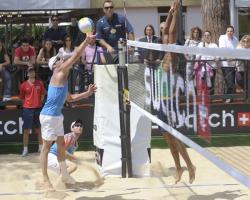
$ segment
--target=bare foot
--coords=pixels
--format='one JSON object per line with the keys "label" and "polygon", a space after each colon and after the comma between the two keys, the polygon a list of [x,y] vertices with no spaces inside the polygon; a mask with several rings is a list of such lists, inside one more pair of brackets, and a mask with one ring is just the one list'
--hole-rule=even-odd
{"label": "bare foot", "polygon": [[49,180],[47,180],[43,182],[44,188],[45,190],[50,191],[55,191],[54,187],[53,186]]}
{"label": "bare foot", "polygon": [[193,166],[192,167],[188,169],[189,173],[189,183],[192,184],[195,179],[196,168],[197,167]]}
{"label": "bare foot", "polygon": [[175,180],[175,184],[176,184],[180,181],[184,170],[181,168],[177,169],[176,168]]}

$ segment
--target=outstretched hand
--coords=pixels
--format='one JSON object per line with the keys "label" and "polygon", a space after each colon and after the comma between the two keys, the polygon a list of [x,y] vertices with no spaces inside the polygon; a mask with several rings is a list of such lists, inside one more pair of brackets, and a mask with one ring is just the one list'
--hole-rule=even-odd
{"label": "outstretched hand", "polygon": [[169,12],[173,12],[177,10],[180,4],[180,0],[174,0],[173,4],[172,4]]}
{"label": "outstretched hand", "polygon": [[86,35],[86,39],[85,39],[88,44],[92,42],[92,41],[96,39],[96,34],[94,35],[91,33],[87,33]]}
{"label": "outstretched hand", "polygon": [[94,93],[96,92],[97,88],[98,87],[94,84],[90,84],[88,87],[88,90],[87,91],[89,96],[90,96]]}

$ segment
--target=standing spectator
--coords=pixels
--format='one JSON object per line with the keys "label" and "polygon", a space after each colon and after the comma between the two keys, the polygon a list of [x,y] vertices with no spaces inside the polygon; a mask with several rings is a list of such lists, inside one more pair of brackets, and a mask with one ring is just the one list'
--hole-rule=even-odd
{"label": "standing spectator", "polygon": [[[207,85],[211,90],[214,85],[214,83],[215,71],[217,67],[216,58],[212,56],[204,55],[197,55],[196,58],[197,61],[201,60],[199,67],[195,69],[196,79],[197,86],[202,84],[201,82],[205,80]],[[198,46],[198,47],[202,48],[218,48],[217,44],[211,42],[211,32],[209,31],[205,31],[203,37],[203,42],[200,42]]]}
{"label": "standing spectator", "polygon": [[48,66],[48,62],[50,58],[56,55],[56,51],[54,47],[53,46],[52,41],[50,39],[46,39],[44,45],[40,50],[36,60],[37,64],[41,65],[40,66],[39,71],[39,76],[44,83],[45,83],[46,89],[49,82],[50,78],[52,74],[52,73]]}
{"label": "standing spectator", "polygon": [[[161,63],[160,62],[163,56],[159,51],[150,50],[146,49],[139,49],[141,60],[142,58],[143,63],[153,67],[157,67],[156,66]],[[144,29],[144,35],[146,36],[138,40],[141,42],[156,43],[162,43],[161,39],[159,37],[155,36],[155,32],[154,27],[150,24],[148,24]]]}
{"label": "standing spectator", "polygon": [[114,12],[114,4],[112,0],[104,0],[103,7],[103,11],[105,15],[100,19],[98,21],[96,25],[97,36],[96,36],[100,41],[100,45],[106,49],[107,49],[107,54],[105,55],[107,63],[118,63],[118,57],[117,48],[119,39],[121,38],[125,39],[126,37],[126,30],[128,33],[128,39],[133,40],[134,40],[134,32],[133,28],[127,19],[123,16]]}
{"label": "standing spectator", "polygon": [[17,48],[16,49],[15,51],[14,64],[18,65],[18,67],[20,74],[20,82],[23,82],[25,78],[26,74],[25,74],[27,66],[28,67],[33,67],[34,63],[35,65],[36,57],[35,48],[32,46],[30,44],[28,40],[29,39],[23,38],[21,42],[21,46]]}
{"label": "standing spectator", "polygon": [[[232,94],[235,86],[235,62],[231,60],[227,60],[229,61],[223,61],[222,64],[222,71],[224,76],[226,88],[226,94]],[[219,48],[236,48],[238,44],[238,40],[234,35],[234,27],[232,26],[228,26],[226,29],[226,34],[220,36],[219,41]],[[225,102],[228,103],[229,103],[232,101],[229,97]]]}
{"label": "standing spectator", "polygon": [[59,17],[56,15],[52,15],[51,19],[52,27],[47,30],[44,35],[44,40],[48,39],[52,40],[54,46],[57,52],[59,49],[59,48],[63,46],[63,40],[64,38],[67,34],[65,29],[61,27],[57,26],[59,25]]}
{"label": "standing spectator", "polygon": [[94,65],[95,64],[106,64],[106,60],[103,54],[103,50],[102,47],[98,47],[96,44],[96,39],[92,39],[90,43],[87,45],[82,54],[81,61],[82,59],[82,62],[85,66],[85,70],[92,72],[93,71],[92,66],[92,61]]}
{"label": "standing spectator", "polygon": [[9,71],[8,72],[7,68],[10,63],[10,60],[8,55],[4,46],[4,44],[2,40],[0,40],[0,73],[2,74],[4,82],[4,88],[3,97],[3,101],[7,101],[11,100],[11,94],[12,84],[11,75]]}
{"label": "standing spectator", "polygon": [[[237,88],[239,92],[243,92],[246,86],[245,87],[244,73],[246,73],[245,66],[245,62],[241,60],[238,60],[236,63],[236,83],[238,87]],[[249,49],[250,47],[250,35],[244,35],[241,39],[237,47],[239,49],[245,48]]]}
{"label": "standing spectator", "polygon": [[[76,87],[79,87],[79,92],[82,92],[84,89],[85,85],[89,84],[94,82],[93,71],[93,65],[96,64],[106,64],[106,60],[104,56],[102,47],[98,46],[97,46],[95,37],[93,38],[83,51],[81,58],[82,63],[84,64],[84,68],[79,65],[78,67],[78,71],[74,70],[73,75],[73,79],[77,82],[78,80],[79,85]],[[84,76],[80,74],[85,74]]]}
{"label": "standing spectator", "polygon": [[44,86],[41,80],[36,80],[36,76],[35,69],[34,67],[29,67],[27,71],[28,80],[27,80],[21,84],[20,89],[20,97],[23,101],[23,112],[22,116],[23,120],[23,127],[24,131],[23,136],[23,145],[24,145],[23,149],[22,156],[27,156],[28,154],[28,149],[29,135],[34,125],[35,130],[38,136],[39,144],[38,152],[39,151],[40,152],[42,147],[41,128],[39,117],[45,92]]}
{"label": "standing spectator", "polygon": [[[201,42],[202,35],[202,31],[198,26],[191,28],[190,32],[190,36],[189,37],[185,42],[184,46],[193,47],[197,47],[200,42]],[[193,69],[194,65],[195,55],[190,55],[186,54],[185,57],[187,61],[186,68],[186,81],[192,81],[193,79]]]}

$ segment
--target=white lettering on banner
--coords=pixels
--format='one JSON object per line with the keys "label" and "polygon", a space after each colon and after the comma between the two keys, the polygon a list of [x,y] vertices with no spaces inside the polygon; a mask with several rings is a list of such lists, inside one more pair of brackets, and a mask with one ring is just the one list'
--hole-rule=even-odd
{"label": "white lettering on banner", "polygon": [[21,117],[19,117],[17,122],[12,120],[6,121],[7,122],[0,121],[0,130],[4,130],[2,131],[0,131],[0,135],[8,134],[9,135],[13,135],[19,132],[19,134],[22,134],[23,132],[22,125],[23,127],[23,121]]}
{"label": "white lettering on banner", "polygon": [[[185,81],[180,75],[176,75],[176,84],[175,82],[173,72],[170,66],[170,71],[169,75],[165,72],[161,72],[159,69],[145,68],[145,87],[147,94],[146,100],[145,104],[149,106],[152,105],[155,110],[159,111],[161,105],[163,114],[165,114],[166,118],[168,124],[174,126],[172,127],[180,128],[184,126],[189,129],[193,129],[194,132],[197,132],[197,99],[194,85],[194,81],[188,81],[185,88]],[[221,114],[217,113],[209,113],[205,105],[204,98],[202,102],[202,104],[198,106],[198,112],[203,115],[202,119],[208,118],[208,122],[209,126],[213,128],[220,127],[235,127],[235,122],[234,111],[228,112],[223,109]],[[186,95],[186,107],[185,105],[186,113],[184,109],[181,112],[180,105],[180,92],[185,93]],[[192,114],[190,111],[190,98],[192,98]],[[176,108],[176,113],[174,110],[174,103]],[[203,126],[207,124],[203,122]],[[173,95],[175,98],[175,103],[174,100]]]}
{"label": "white lettering on banner", "polygon": [[4,130],[7,134],[12,135],[16,133],[17,131],[17,129],[13,129],[13,126],[10,125],[16,125],[16,122],[14,121],[7,121],[4,125]]}
{"label": "white lettering on banner", "polygon": [[[3,135],[3,133],[4,132],[0,131],[0,135]],[[2,121],[0,121],[0,125],[2,125]]]}

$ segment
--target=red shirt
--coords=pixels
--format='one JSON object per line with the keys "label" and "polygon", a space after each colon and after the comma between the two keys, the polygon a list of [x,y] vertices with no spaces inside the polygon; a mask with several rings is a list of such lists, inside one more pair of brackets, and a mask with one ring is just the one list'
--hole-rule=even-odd
{"label": "red shirt", "polygon": [[23,82],[20,87],[20,99],[24,100],[23,105],[24,108],[38,108],[42,107],[42,97],[45,93],[45,91],[44,84],[39,80],[35,80],[34,84],[30,83],[27,79],[27,81]]}
{"label": "red shirt", "polygon": [[29,61],[33,55],[34,57],[35,55],[35,48],[31,46],[29,46],[29,50],[26,52],[23,51],[21,47],[16,48],[15,52],[15,56],[17,57],[22,61]]}

